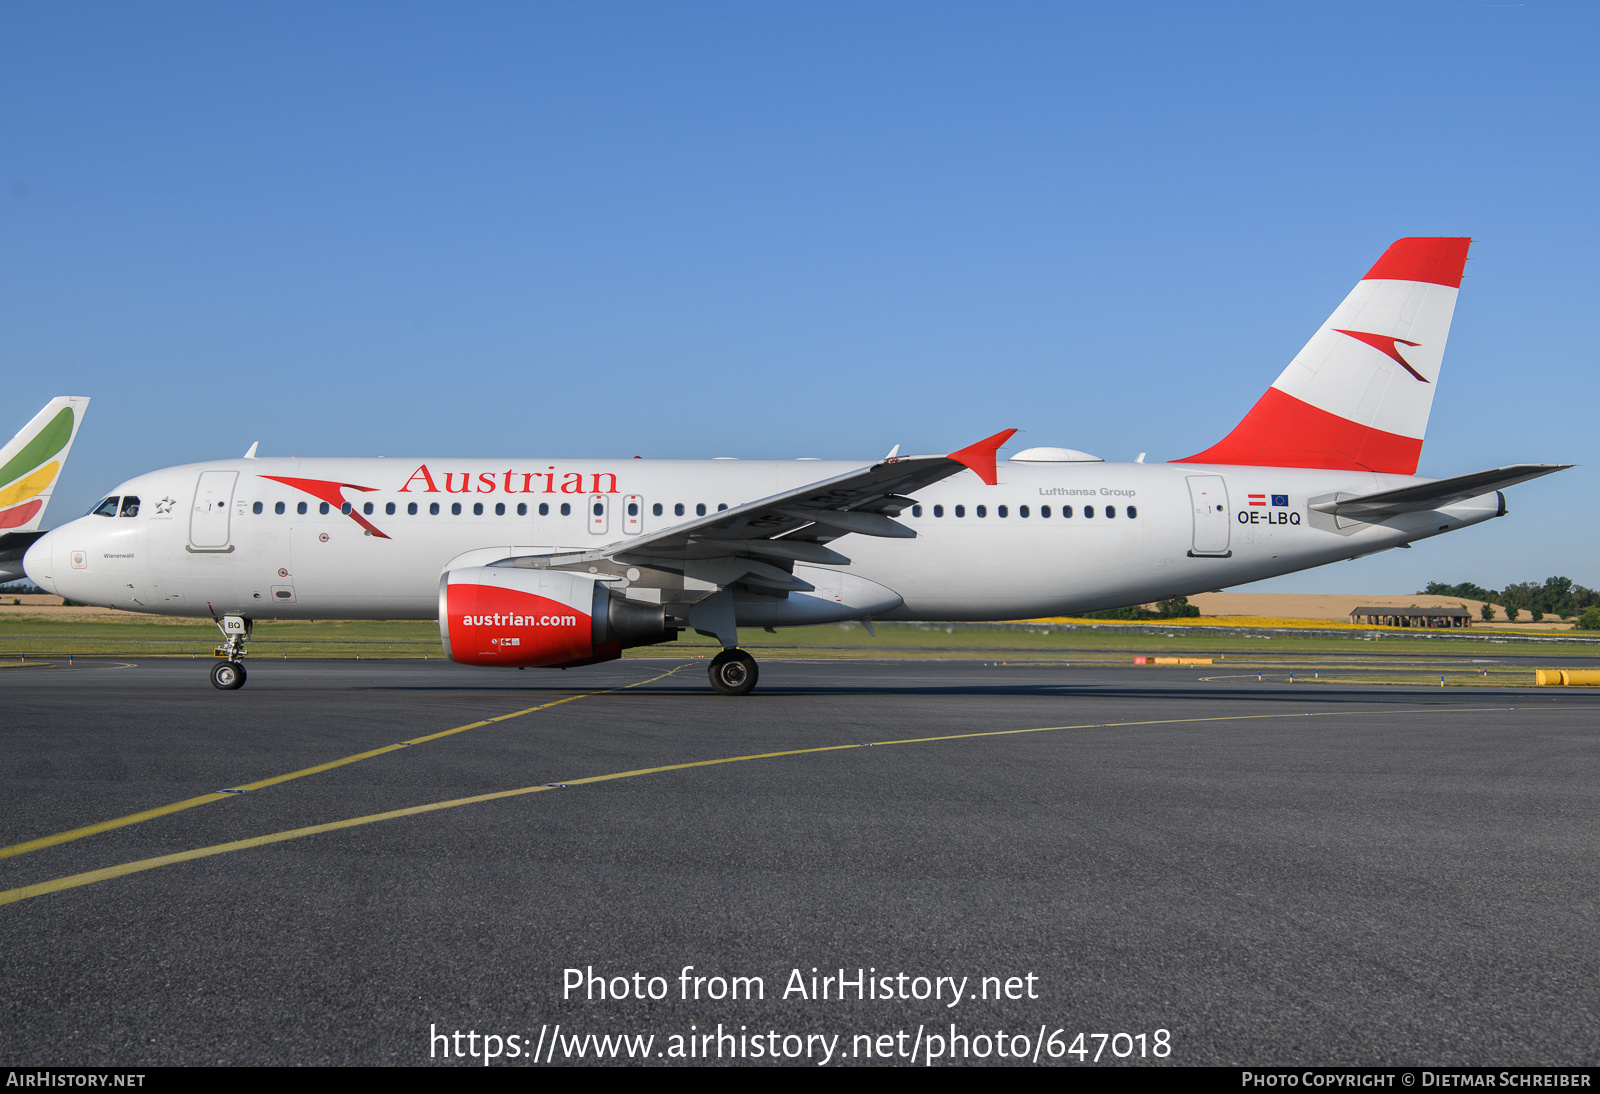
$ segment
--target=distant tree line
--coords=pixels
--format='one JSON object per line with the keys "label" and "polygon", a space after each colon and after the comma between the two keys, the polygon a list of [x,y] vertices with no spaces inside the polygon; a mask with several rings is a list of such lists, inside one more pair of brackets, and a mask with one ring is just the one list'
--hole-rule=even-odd
{"label": "distant tree line", "polygon": [[1187,597],[1177,597],[1170,599],[1158,601],[1154,610],[1139,606],[1131,606],[1083,614],[1080,618],[1134,620],[1198,617],[1201,613],[1198,607],[1188,603]]}
{"label": "distant tree line", "polygon": [[1577,618],[1579,628],[1600,630],[1600,592],[1574,583],[1569,577],[1552,576],[1542,583],[1526,582],[1510,584],[1501,590],[1488,589],[1471,582],[1455,584],[1429,581],[1422,594],[1464,598],[1483,601],[1482,617],[1487,621],[1497,617],[1493,605],[1499,605],[1508,620],[1515,622],[1525,611],[1534,622],[1540,622],[1548,614],[1564,620]]}

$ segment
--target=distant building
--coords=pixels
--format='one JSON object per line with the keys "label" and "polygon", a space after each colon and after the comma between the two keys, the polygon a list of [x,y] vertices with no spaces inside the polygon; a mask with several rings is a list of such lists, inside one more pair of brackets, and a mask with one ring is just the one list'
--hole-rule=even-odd
{"label": "distant building", "polygon": [[1446,608],[1421,608],[1414,606],[1362,606],[1354,608],[1350,614],[1352,623],[1364,623],[1368,625],[1424,628],[1451,628],[1472,626],[1471,613],[1464,607]]}

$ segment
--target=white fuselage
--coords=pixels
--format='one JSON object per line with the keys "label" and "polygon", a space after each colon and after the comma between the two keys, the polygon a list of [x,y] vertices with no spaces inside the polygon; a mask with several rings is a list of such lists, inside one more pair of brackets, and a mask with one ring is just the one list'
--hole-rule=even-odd
{"label": "white fuselage", "polygon": [[[137,515],[90,515],[68,522],[39,540],[25,558],[26,573],[39,585],[76,601],[141,612],[201,617],[435,619],[441,573],[454,566],[481,565],[511,555],[600,548],[713,511],[860,468],[862,464],[831,461],[372,459],[231,459],[170,468],[129,479],[113,496],[138,498]],[[1427,481],[1396,475],[1264,467],[1090,462],[1002,463],[992,488],[967,470],[916,493],[917,506],[897,518],[918,534],[913,540],[847,535],[832,544],[851,564],[833,567],[891,590],[904,602],[876,618],[910,620],[1001,620],[1072,614],[1218,589],[1398,546],[1500,515],[1503,504],[1496,493],[1374,525],[1340,520],[1310,509],[1310,503]]]}

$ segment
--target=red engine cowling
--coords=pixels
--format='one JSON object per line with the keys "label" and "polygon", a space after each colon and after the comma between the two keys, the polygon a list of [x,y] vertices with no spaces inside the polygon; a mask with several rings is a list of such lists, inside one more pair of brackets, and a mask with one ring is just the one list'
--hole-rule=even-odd
{"label": "red engine cowling", "polygon": [[466,664],[517,667],[569,667],[619,658],[624,647],[676,638],[676,631],[667,627],[661,608],[614,599],[605,583],[589,576],[560,571],[488,566],[447,571],[440,581],[439,622],[444,651],[455,661]]}

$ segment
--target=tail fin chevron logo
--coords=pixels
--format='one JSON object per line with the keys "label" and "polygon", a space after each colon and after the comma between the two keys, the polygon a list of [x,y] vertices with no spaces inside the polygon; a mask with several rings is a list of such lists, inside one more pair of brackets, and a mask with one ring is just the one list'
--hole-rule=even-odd
{"label": "tail fin chevron logo", "polygon": [[1471,239],[1464,237],[1411,237],[1389,246],[1239,423],[1223,440],[1179,463],[1320,468],[1415,475]]}
{"label": "tail fin chevron logo", "polygon": [[1420,382],[1428,383],[1427,378],[1423,376],[1400,354],[1398,346],[1402,344],[1411,347],[1418,347],[1420,343],[1396,337],[1379,335],[1365,332],[1333,328],[1337,332],[1358,340],[1385,354],[1398,363]]}

